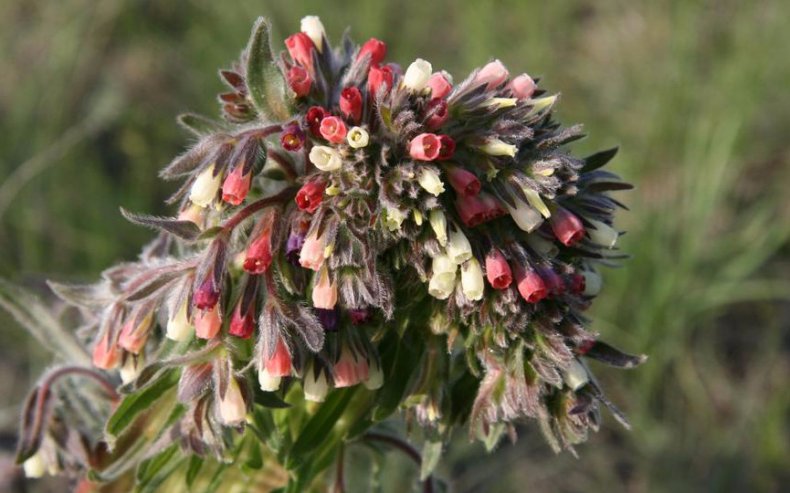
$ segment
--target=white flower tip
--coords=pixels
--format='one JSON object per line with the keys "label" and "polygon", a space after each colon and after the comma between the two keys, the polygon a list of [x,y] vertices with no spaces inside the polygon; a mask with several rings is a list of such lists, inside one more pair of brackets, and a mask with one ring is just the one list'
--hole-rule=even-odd
{"label": "white flower tip", "polygon": [[314,15],[302,17],[300,25],[301,31],[309,36],[315,45],[318,51],[322,53],[323,45],[323,39],[325,35],[325,29],[319,17]]}
{"label": "white flower tip", "polygon": [[571,390],[576,391],[585,385],[589,382],[589,376],[586,369],[584,367],[578,360],[573,359],[568,368],[563,371],[563,380],[565,383]]}
{"label": "white flower tip", "polygon": [[277,391],[280,387],[281,381],[281,377],[277,376],[273,376],[265,369],[263,369],[258,372],[258,379],[260,388],[264,391],[271,392]]}
{"label": "white flower tip", "polygon": [[432,74],[432,67],[430,63],[423,59],[417,58],[407,69],[403,78],[403,86],[414,92],[420,92],[425,89]]}

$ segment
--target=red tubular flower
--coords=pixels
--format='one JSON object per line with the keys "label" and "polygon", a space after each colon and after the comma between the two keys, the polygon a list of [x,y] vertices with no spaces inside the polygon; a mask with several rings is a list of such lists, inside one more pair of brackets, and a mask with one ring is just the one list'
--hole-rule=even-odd
{"label": "red tubular flower", "polygon": [[292,357],[287,346],[281,337],[280,337],[277,342],[274,352],[269,359],[267,359],[264,366],[269,375],[273,377],[283,377],[291,375],[292,363]]}
{"label": "red tubular flower", "polygon": [[208,275],[193,296],[193,302],[196,308],[200,310],[206,310],[215,306],[218,302],[220,293],[214,286],[212,276]]}
{"label": "red tubular flower", "polygon": [[315,137],[321,137],[320,130],[321,122],[327,113],[325,109],[319,106],[313,106],[308,109],[305,116],[305,121],[306,125],[310,130],[311,134]]}
{"label": "red tubular flower", "polygon": [[440,156],[440,152],[442,148],[442,142],[439,136],[431,133],[423,133],[411,140],[409,144],[409,153],[412,158],[423,161],[432,161],[436,159]]}
{"label": "red tubular flower", "polygon": [[244,174],[244,163],[242,162],[235,167],[232,172],[228,174],[222,185],[222,200],[227,203],[236,206],[240,205],[244,201],[250,189],[252,176],[251,170],[246,174]]}
{"label": "red tubular flower", "polygon": [[366,55],[370,55],[370,66],[378,66],[384,59],[386,57],[387,47],[385,43],[375,38],[371,38],[363,44],[357,57],[358,60]]}
{"label": "red tubular flower", "polygon": [[531,269],[528,272],[522,265],[517,265],[516,270],[516,278],[518,290],[523,299],[529,303],[537,303],[547,296],[547,290],[543,280],[538,273]]}
{"label": "red tubular flower", "polygon": [[311,214],[315,212],[322,202],[324,192],[326,188],[326,183],[322,180],[314,180],[304,184],[297,193],[295,198],[298,208]]}
{"label": "red tubular flower", "polygon": [[507,212],[496,198],[489,194],[481,192],[479,195],[479,197],[485,205],[486,215],[486,221],[505,215]]}
{"label": "red tubular flower", "polygon": [[323,137],[330,142],[338,144],[344,142],[347,131],[346,126],[340,118],[333,116],[327,116],[321,121],[320,132]]}
{"label": "red tubular flower", "polygon": [[243,269],[250,274],[261,274],[267,271],[272,261],[271,242],[271,228],[265,228],[249,245],[247,250],[245,259],[243,265]]}
{"label": "red tubular flower", "polygon": [[472,196],[458,195],[455,204],[456,208],[461,219],[465,226],[470,227],[474,227],[486,221],[486,206],[482,200],[477,196]]}
{"label": "red tubular flower", "polygon": [[381,67],[372,65],[368,73],[368,93],[371,98],[375,98],[378,94],[380,90],[385,91],[389,91],[393,86],[394,75],[391,67],[387,65]]}
{"label": "red tubular flower", "polygon": [[448,105],[446,101],[442,99],[435,99],[429,105],[424,124],[428,130],[435,130],[441,127],[449,118]]}
{"label": "red tubular flower", "polygon": [[290,36],[285,40],[285,44],[290,55],[293,61],[312,72],[313,68],[313,52],[315,49],[315,45],[309,36],[304,33],[300,32]]}
{"label": "red tubular flower", "polygon": [[341,91],[339,105],[341,112],[352,122],[357,123],[360,121],[362,112],[362,96],[360,90],[356,87],[346,87]]}
{"label": "red tubular flower", "polygon": [[303,147],[305,139],[304,133],[300,127],[295,121],[285,127],[282,132],[280,141],[283,148],[289,151],[298,151]]}
{"label": "red tubular flower", "polygon": [[195,310],[194,320],[193,323],[195,327],[195,333],[198,338],[207,339],[212,339],[217,336],[221,328],[222,323],[219,311],[219,306],[215,305],[214,307],[206,310]]}
{"label": "red tubular flower", "polygon": [[96,343],[93,349],[92,358],[93,365],[100,369],[109,370],[117,367],[120,361],[120,352],[116,344],[109,339],[109,331],[107,331]]}
{"label": "red tubular flower", "polygon": [[239,338],[247,339],[251,337],[254,331],[255,325],[254,315],[255,309],[254,304],[250,303],[245,313],[241,314],[241,300],[239,302],[234,310],[230,323],[228,333]]}
{"label": "red tubular flower", "polygon": [[441,145],[439,154],[437,158],[439,160],[447,160],[453,157],[456,146],[455,141],[451,137],[447,135],[440,135],[439,137]]}
{"label": "red tubular flower", "polygon": [[586,286],[586,280],[584,276],[578,273],[575,273],[570,275],[566,281],[566,285],[569,291],[573,294],[578,295],[582,294],[585,290]]}
{"label": "red tubular flower", "polygon": [[434,73],[430,78],[428,82],[428,86],[431,90],[431,99],[435,100],[444,98],[451,92],[453,87],[443,74],[439,73]]}
{"label": "red tubular flower", "polygon": [[573,245],[584,237],[585,230],[579,218],[569,211],[565,209],[558,207],[550,217],[550,225],[555,235],[564,245],[569,246]]}
{"label": "red tubular flower", "polygon": [[461,167],[453,166],[447,168],[446,173],[450,184],[459,195],[470,196],[476,196],[480,191],[481,185],[476,175]]}
{"label": "red tubular flower", "polygon": [[508,288],[512,282],[512,272],[510,267],[504,256],[500,250],[496,248],[492,248],[486,257],[485,263],[486,269],[486,276],[489,283],[494,289],[500,290]]}
{"label": "red tubular flower", "polygon": [[301,66],[297,65],[293,65],[289,70],[287,74],[287,80],[289,87],[293,90],[297,97],[303,97],[309,94],[312,84],[312,80],[307,70]]}

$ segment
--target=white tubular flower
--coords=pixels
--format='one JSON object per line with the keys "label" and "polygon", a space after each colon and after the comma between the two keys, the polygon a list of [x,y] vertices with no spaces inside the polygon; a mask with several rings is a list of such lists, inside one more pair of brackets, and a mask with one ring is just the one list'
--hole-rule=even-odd
{"label": "white tubular flower", "polygon": [[616,245],[620,234],[612,227],[600,221],[592,219],[587,219],[594,228],[585,228],[591,240],[596,243],[610,249]]}
{"label": "white tubular flower", "polygon": [[358,126],[354,126],[348,131],[347,136],[347,141],[349,145],[353,148],[357,149],[366,147],[369,143],[369,133],[363,128]]}
{"label": "white tubular flower", "polygon": [[24,473],[27,478],[37,479],[43,477],[47,470],[46,465],[39,451],[24,461],[23,466]]}
{"label": "white tubular flower", "polygon": [[533,189],[528,187],[523,187],[522,190],[526,196],[530,205],[541,213],[545,218],[549,218],[551,215],[550,211],[542,199],[539,193]]}
{"label": "white tubular flower", "polygon": [[532,234],[527,237],[527,242],[530,247],[537,252],[545,257],[552,258],[556,257],[559,253],[559,249],[556,244],[536,234]]}
{"label": "white tubular flower", "polygon": [[281,377],[271,375],[264,367],[258,371],[258,379],[260,388],[264,391],[271,392],[277,391],[280,387],[281,381]]}
{"label": "white tubular flower", "polygon": [[589,376],[586,369],[584,367],[577,359],[572,359],[568,368],[562,371],[563,380],[565,383],[571,390],[576,391],[585,385],[589,382]]}
{"label": "white tubular flower", "polygon": [[549,96],[530,100],[530,104],[532,105],[532,109],[530,111],[527,116],[531,116],[546,110],[550,110],[553,106],[557,99],[557,95],[552,95],[554,96]]}
{"label": "white tubular flower", "polygon": [[437,238],[437,240],[442,247],[445,247],[447,243],[447,230],[446,217],[441,209],[435,209],[430,211],[429,220],[431,226]]}
{"label": "white tubular flower", "polygon": [[582,273],[585,279],[585,289],[582,294],[585,296],[594,296],[600,293],[602,286],[602,278],[597,272],[593,271],[583,271]]}
{"label": "white tubular flower", "polygon": [[447,299],[451,295],[455,288],[456,280],[456,273],[443,272],[438,274],[434,273],[429,281],[428,291],[430,295],[441,300]]}
{"label": "white tubular flower", "polygon": [[443,253],[433,257],[432,262],[432,275],[434,276],[438,274],[445,274],[449,273],[454,276],[457,269],[457,265],[447,254]]}
{"label": "white tubular flower", "polygon": [[449,240],[447,246],[447,254],[453,262],[460,265],[461,264],[472,257],[472,252],[470,243],[466,236],[459,230],[450,231]]}
{"label": "white tubular flower", "polygon": [[303,391],[306,400],[314,402],[323,402],[327,395],[329,387],[328,381],[325,372],[319,372],[318,376],[315,376],[314,368],[310,367],[305,373],[303,381]]}
{"label": "white tubular flower", "polygon": [[403,78],[403,86],[412,91],[413,92],[420,92],[427,87],[428,82],[432,74],[432,67],[430,63],[425,60],[417,58],[407,69]]}
{"label": "white tubular flower", "polygon": [[224,397],[220,400],[219,407],[220,417],[223,423],[227,425],[233,425],[238,424],[244,421],[246,416],[247,411],[246,404],[237,381],[231,376]]}
{"label": "white tubular flower", "polygon": [[510,144],[508,144],[497,138],[489,138],[486,142],[478,146],[478,149],[487,154],[493,156],[504,156],[515,157],[517,150],[517,146]]}
{"label": "white tubular flower", "polygon": [[378,361],[373,361],[369,366],[368,378],[363,381],[363,385],[370,390],[376,390],[382,387],[384,382],[384,377],[382,369]]}
{"label": "white tubular flower", "polygon": [[199,174],[191,187],[189,200],[196,205],[205,208],[213,202],[221,185],[222,179],[221,172],[213,177],[214,165],[207,168]]}
{"label": "white tubular flower", "polygon": [[322,52],[323,46],[323,39],[325,35],[325,30],[323,24],[318,16],[306,16],[301,19],[301,31],[310,37],[317,49],[319,53]]}
{"label": "white tubular flower", "polygon": [[385,211],[384,218],[383,218],[385,227],[392,232],[399,231],[403,222],[406,218],[405,214],[398,209],[388,207]]}
{"label": "white tubular flower", "polygon": [[469,300],[476,301],[481,300],[483,296],[484,290],[483,273],[480,265],[476,258],[473,257],[464,263],[461,268],[461,282],[463,293]]}
{"label": "white tubular flower", "polygon": [[194,332],[194,328],[190,323],[187,317],[187,304],[185,301],[175,314],[171,314],[166,327],[166,338],[176,341],[185,341],[191,338]]}
{"label": "white tubular flower", "polygon": [[516,198],[516,207],[515,209],[506,204],[508,211],[519,228],[527,232],[532,232],[543,223],[543,218],[540,213],[539,213],[527,204]]}
{"label": "white tubular flower", "polygon": [[120,375],[123,384],[127,384],[135,380],[136,380],[145,364],[145,358],[142,352],[137,355],[127,354],[126,358],[120,369]]}
{"label": "white tubular flower", "polygon": [[309,156],[310,161],[321,171],[337,171],[342,165],[342,159],[338,151],[332,147],[320,145],[321,146],[314,146],[311,150]]}
{"label": "white tubular flower", "polygon": [[437,196],[445,191],[444,185],[439,175],[433,170],[429,168],[424,168],[421,172],[418,178],[418,182],[422,188],[432,195]]}

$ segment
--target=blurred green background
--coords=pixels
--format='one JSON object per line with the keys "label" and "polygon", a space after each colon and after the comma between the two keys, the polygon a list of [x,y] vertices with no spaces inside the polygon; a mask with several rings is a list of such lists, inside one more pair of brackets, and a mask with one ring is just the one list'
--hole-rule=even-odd
{"label": "blurred green background", "polygon": [[[490,456],[460,433],[440,471],[457,492],[593,492],[778,491],[790,480],[790,393],[790,109],[790,3],[785,0],[637,1],[624,0],[556,2],[515,0],[503,1],[260,1],[5,0],[0,3],[0,275],[36,287],[46,278],[88,280],[112,263],[133,257],[151,233],[124,222],[117,207],[164,214],[163,200],[176,185],[158,181],[156,171],[189,142],[173,121],[185,109],[216,116],[217,69],[228,65],[239,53],[258,14],[271,17],[279,39],[297,29],[301,16],[318,13],[335,41],[348,24],[358,42],[373,36],[388,41],[391,58],[404,65],[419,56],[461,78],[496,55],[513,71],[541,76],[543,87],[562,94],[557,116],[565,123],[584,122],[590,137],[573,148],[578,155],[620,144],[612,169],[637,186],[637,190],[620,196],[632,209],[620,215],[619,227],[628,230],[620,245],[634,257],[622,268],[605,272],[606,287],[592,311],[595,328],[622,349],[650,354],[650,361],[639,370],[624,372],[594,366],[610,395],[630,416],[634,431],[626,432],[609,418],[603,430],[579,448],[580,458],[553,455],[533,426],[523,426],[518,444],[504,444]],[[19,402],[48,359],[5,314],[0,314],[0,447],[12,450]]]}

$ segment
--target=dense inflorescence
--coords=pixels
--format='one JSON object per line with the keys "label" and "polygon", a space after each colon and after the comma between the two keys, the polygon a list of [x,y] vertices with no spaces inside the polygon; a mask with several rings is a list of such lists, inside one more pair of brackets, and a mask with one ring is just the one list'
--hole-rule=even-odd
{"label": "dense inflorescence", "polygon": [[184,181],[169,203],[178,204],[178,216],[166,218],[124,213],[131,221],[162,230],[136,261],[113,267],[96,286],[52,285],[62,298],[82,308],[94,366],[109,372],[118,369],[130,397],[169,379],[185,412],[166,423],[169,439],[196,454],[222,457],[237,443],[225,430],[254,422],[265,409],[305,401],[323,402],[343,387],[365,386],[344,402],[358,402],[356,420],[369,428],[400,407],[432,443],[445,439],[454,426],[468,423],[472,435],[492,443],[521,418],[535,418],[554,448],[570,448],[599,426],[599,403],[623,417],[606,399],[584,361],[590,358],[629,368],[643,361],[599,342],[583,314],[602,287],[597,267],[618,260],[613,214],[621,204],[608,193],[630,187],[602,166],[616,154],[612,149],[581,159],[570,154],[563,146],[582,137],[581,126],[562,127],[551,116],[558,96],[546,94],[528,74],[512,76],[501,62],[493,60],[458,83],[420,58],[405,69],[386,61],[386,44],[374,38],[357,47],[347,36],[338,48],[331,47],[317,18],[305,18],[302,31],[287,38],[283,54],[271,52],[267,24],[260,19],[238,63],[220,73],[229,90],[219,96],[224,122],[186,114],[180,120],[198,140],[160,173],[163,179]]}

